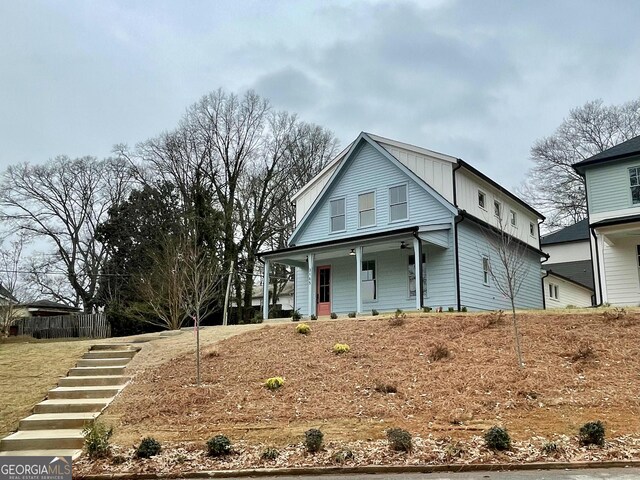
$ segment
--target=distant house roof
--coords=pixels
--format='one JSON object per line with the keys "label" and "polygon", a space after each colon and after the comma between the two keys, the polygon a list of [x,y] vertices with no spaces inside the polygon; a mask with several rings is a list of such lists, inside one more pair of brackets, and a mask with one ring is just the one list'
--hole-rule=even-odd
{"label": "distant house roof", "polygon": [[15,302],[19,301],[12,295],[10,291],[8,291],[5,287],[0,284],[0,299],[5,299],[9,301]]}
{"label": "distant house roof", "polygon": [[541,245],[546,245],[578,241],[589,240],[589,228],[588,219],[583,219],[575,224],[563,228],[545,236],[541,237],[540,241]]}
{"label": "distant house roof", "polygon": [[[294,291],[294,282],[288,281],[284,286],[280,292],[280,296],[292,295]],[[253,287],[252,296],[254,298],[263,298],[263,285],[258,285]],[[273,285],[269,285],[269,292],[273,293]]]}
{"label": "distant house roof", "polygon": [[49,300],[40,300],[32,302],[28,302],[20,304],[21,307],[31,308],[46,309],[44,310],[51,309],[72,311],[80,311],[80,308],[71,306],[61,303],[54,302]]}
{"label": "distant house roof", "polygon": [[621,159],[631,156],[640,154],[640,136],[637,136],[628,140],[595,155],[587,159],[573,165],[573,168],[580,173],[583,173],[585,167],[595,164]]}
{"label": "distant house roof", "polygon": [[591,290],[594,290],[594,286],[592,266],[591,260],[568,262],[552,264],[543,264],[543,267],[548,273],[552,273],[581,285]]}

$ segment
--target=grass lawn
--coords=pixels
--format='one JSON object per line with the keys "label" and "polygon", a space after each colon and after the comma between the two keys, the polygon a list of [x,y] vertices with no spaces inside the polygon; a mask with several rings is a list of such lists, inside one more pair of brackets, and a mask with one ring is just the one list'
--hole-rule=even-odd
{"label": "grass lawn", "polygon": [[[516,439],[563,434],[574,435],[585,421],[604,420],[609,436],[640,433],[640,399],[637,392],[640,367],[640,314],[634,310],[621,319],[605,319],[600,311],[564,311],[560,312],[523,312],[519,318],[526,369],[519,369],[515,360],[511,322],[508,315],[501,324],[489,326],[487,315],[465,314],[412,314],[401,326],[392,326],[388,317],[310,322],[312,332],[307,336],[295,333],[295,324],[268,325],[211,345],[204,330],[203,387],[193,385],[194,359],[186,344],[171,352],[160,342],[136,356],[135,379],[107,410],[105,420],[115,426],[114,443],[130,445],[149,435],[163,441],[201,441],[221,432],[235,440],[282,445],[300,441],[302,432],[311,427],[321,427],[327,440],[358,440],[379,439],[390,426],[403,427],[416,434],[468,438],[495,424],[505,425]],[[286,384],[274,393],[262,387],[265,379],[282,375]],[[334,343],[349,343],[351,352],[340,355],[332,353]],[[431,356],[437,346],[449,352],[449,357],[436,360]],[[382,393],[375,387],[385,385],[396,387],[397,393]],[[193,342],[191,333],[178,336],[179,342]]]}
{"label": "grass lawn", "polygon": [[89,347],[92,342],[87,340],[75,341],[40,341],[31,339],[30,343],[0,343],[0,438],[9,434],[17,428],[19,420],[30,414],[33,406],[43,400],[48,390],[56,386],[59,378],[66,375],[67,371],[74,366],[76,362]]}

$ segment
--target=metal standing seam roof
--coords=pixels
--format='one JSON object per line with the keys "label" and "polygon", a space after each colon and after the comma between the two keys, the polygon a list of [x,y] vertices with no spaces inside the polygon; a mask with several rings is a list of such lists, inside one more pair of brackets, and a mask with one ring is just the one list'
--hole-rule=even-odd
{"label": "metal standing seam roof", "polygon": [[583,219],[575,224],[563,228],[545,236],[541,237],[540,241],[541,245],[546,245],[578,241],[584,241],[589,240],[589,226],[588,219]]}

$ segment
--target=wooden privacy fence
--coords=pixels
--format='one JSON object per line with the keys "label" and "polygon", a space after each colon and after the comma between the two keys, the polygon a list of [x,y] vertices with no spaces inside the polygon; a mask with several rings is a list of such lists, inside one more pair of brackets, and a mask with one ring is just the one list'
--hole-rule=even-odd
{"label": "wooden privacy fence", "polygon": [[86,314],[43,317],[28,317],[20,319],[15,323],[18,328],[17,335],[29,335],[39,339],[66,338],[78,337],[85,338],[105,338],[111,336],[111,328],[104,313],[98,313],[96,314]]}

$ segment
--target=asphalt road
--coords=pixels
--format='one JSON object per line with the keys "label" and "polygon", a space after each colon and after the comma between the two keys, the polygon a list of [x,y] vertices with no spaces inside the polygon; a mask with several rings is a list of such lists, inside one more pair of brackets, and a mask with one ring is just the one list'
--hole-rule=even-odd
{"label": "asphalt road", "polygon": [[363,475],[343,475],[295,476],[260,477],[264,480],[290,480],[302,478],[306,480],[380,480],[384,479],[397,480],[527,480],[640,480],[640,469],[632,468],[615,468],[613,469],[590,469],[568,470],[532,471],[512,472],[492,472],[458,473],[412,474],[380,475],[367,474]]}

